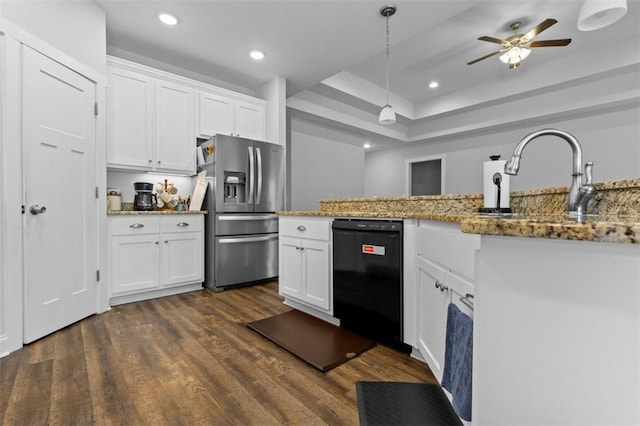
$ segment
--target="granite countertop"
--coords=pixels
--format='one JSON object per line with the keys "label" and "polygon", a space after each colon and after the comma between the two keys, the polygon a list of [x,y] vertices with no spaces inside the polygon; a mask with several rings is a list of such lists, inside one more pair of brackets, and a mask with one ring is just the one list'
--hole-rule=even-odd
{"label": "granite countertop", "polygon": [[515,214],[493,215],[477,213],[483,202],[483,194],[469,194],[430,196],[379,197],[320,200],[320,211],[282,211],[277,213],[283,216],[309,216],[419,219],[458,223],[464,233],[554,239],[633,244],[640,244],[640,178],[624,180],[598,183],[596,197],[589,203],[589,212],[595,212],[579,220],[566,214],[566,198],[569,187],[557,187],[511,193],[511,207]]}
{"label": "granite countertop", "polygon": [[120,211],[107,211],[107,215],[110,216],[136,215],[184,215],[205,214],[208,212],[204,211],[187,211],[165,210],[139,211],[133,210],[122,210]]}
{"label": "granite countertop", "polygon": [[466,233],[507,236],[525,237],[617,243],[640,244],[640,215],[587,215],[585,219],[579,220],[566,214],[550,215],[537,215],[533,214],[519,215],[506,215],[502,217],[494,217],[479,214],[472,217],[468,217],[460,222],[462,231]]}

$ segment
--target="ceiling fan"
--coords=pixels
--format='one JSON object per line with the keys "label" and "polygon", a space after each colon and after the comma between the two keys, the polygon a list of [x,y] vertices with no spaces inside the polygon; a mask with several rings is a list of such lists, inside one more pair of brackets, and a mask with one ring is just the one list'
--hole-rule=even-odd
{"label": "ceiling fan", "polygon": [[522,60],[528,56],[530,52],[530,48],[559,46],[567,46],[571,41],[571,39],[559,39],[551,40],[531,41],[534,37],[551,26],[557,23],[556,19],[548,18],[524,34],[518,33],[521,26],[521,22],[513,22],[510,26],[515,33],[505,39],[500,39],[488,36],[479,37],[478,40],[500,44],[502,48],[496,51],[467,63],[468,66],[495,55],[502,54],[499,58],[503,62],[509,65],[509,69],[514,69],[519,66]]}

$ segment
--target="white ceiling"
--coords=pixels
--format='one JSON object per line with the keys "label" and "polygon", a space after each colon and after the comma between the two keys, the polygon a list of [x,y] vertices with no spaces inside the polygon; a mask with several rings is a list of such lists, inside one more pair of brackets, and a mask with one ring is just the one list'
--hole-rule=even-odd
{"label": "white ceiling", "polygon": [[[396,4],[397,12],[390,20],[391,55],[390,60],[392,95],[399,104],[416,105],[480,86],[488,88],[539,69],[567,55],[578,55],[603,45],[615,46],[617,42],[631,37],[640,38],[640,0],[628,0],[628,14],[615,24],[597,31],[581,32],[575,27],[582,0],[231,0],[93,0],[106,10],[108,52],[129,52],[252,90],[279,75],[287,80],[287,97],[293,96],[307,90],[369,112],[375,112],[384,101],[385,69],[385,19],[378,11],[385,4]],[[548,18],[556,18],[558,23],[537,36],[536,40],[573,38],[569,47],[536,48],[518,69],[510,70],[495,56],[468,67],[467,62],[496,50],[499,45],[476,40],[483,35],[505,38],[512,34],[509,24],[520,20],[525,31]],[[341,91],[340,84],[318,84],[330,77],[357,81],[375,88],[380,100]],[[171,11],[180,21],[176,27],[167,27],[157,20],[158,11]],[[249,58],[248,53],[254,47],[266,52],[266,58],[258,63]],[[434,91],[426,87],[431,80],[439,80],[440,86]]]}

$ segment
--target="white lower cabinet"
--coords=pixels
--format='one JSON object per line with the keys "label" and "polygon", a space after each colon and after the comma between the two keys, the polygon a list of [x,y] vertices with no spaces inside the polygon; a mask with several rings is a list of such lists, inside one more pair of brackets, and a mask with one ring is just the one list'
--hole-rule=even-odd
{"label": "white lower cabinet", "polygon": [[418,318],[417,333],[418,349],[429,365],[431,370],[440,382],[444,368],[444,363],[446,336],[446,327],[448,307],[450,303],[454,303],[464,312],[473,317],[473,314],[469,308],[461,304],[460,299],[465,297],[469,294],[473,295],[473,284],[457,276],[453,273],[436,264],[425,259],[418,255],[416,263],[417,267],[418,299]]}
{"label": "white lower cabinet", "polygon": [[279,227],[280,231],[279,240],[279,291],[289,304],[295,307],[310,307],[311,313],[331,316],[333,307],[332,301],[331,252],[331,224],[332,218],[320,217],[292,217],[279,217]]}
{"label": "white lower cabinet", "polygon": [[405,322],[410,321],[416,324],[414,344],[438,380],[441,381],[444,365],[447,313],[449,304],[454,303],[465,313],[473,317],[473,311],[460,300],[464,298],[472,301],[474,292],[473,280],[475,275],[475,255],[480,245],[479,235],[463,234],[458,225],[428,221],[419,221],[418,225],[404,228],[414,235],[404,237],[411,241],[412,251],[409,255],[413,273],[405,279],[405,304],[413,300],[414,306],[407,311],[414,312],[414,318],[405,317]]}
{"label": "white lower cabinet", "polygon": [[110,304],[113,305],[199,289],[204,279],[204,270],[203,215],[167,215],[159,216],[128,215],[109,217],[109,278],[111,293]]}

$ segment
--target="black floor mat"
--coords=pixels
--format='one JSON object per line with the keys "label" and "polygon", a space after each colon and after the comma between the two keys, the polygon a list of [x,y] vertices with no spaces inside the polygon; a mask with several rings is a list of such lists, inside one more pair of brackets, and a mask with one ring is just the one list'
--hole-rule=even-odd
{"label": "black floor mat", "polygon": [[441,388],[438,384],[386,382],[374,382],[358,381],[356,385],[357,401],[359,416],[361,426],[388,425],[402,425],[441,426],[448,425],[462,426],[462,423],[454,411],[449,401]]}

